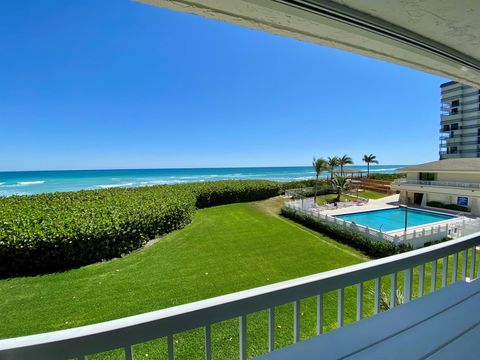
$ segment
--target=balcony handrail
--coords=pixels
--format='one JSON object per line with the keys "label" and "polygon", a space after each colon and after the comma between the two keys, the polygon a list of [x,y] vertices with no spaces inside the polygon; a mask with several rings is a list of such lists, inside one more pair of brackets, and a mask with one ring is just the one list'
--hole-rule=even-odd
{"label": "balcony handrail", "polygon": [[[149,341],[166,336],[169,340],[169,354],[173,355],[173,334],[204,326],[206,330],[206,341],[211,324],[240,317],[240,359],[246,359],[246,315],[261,310],[271,310],[278,306],[291,302],[295,303],[295,309],[299,309],[301,299],[316,296],[335,290],[339,291],[339,325],[343,326],[343,292],[345,287],[354,285],[358,286],[369,280],[376,279],[374,313],[379,312],[380,290],[380,277],[390,274],[396,279],[396,272],[404,271],[404,290],[405,302],[410,301],[412,296],[412,286],[413,266],[423,266],[429,262],[435,262],[441,258],[448,263],[448,256],[463,251],[464,259],[462,278],[466,277],[467,257],[467,250],[471,249],[470,277],[474,278],[475,268],[475,247],[480,244],[480,232],[461,238],[404,253],[317,274],[303,277],[165,309],[86,326],[40,334],[8,339],[0,340],[0,359],[61,359],[77,357],[86,359],[87,355],[124,347],[126,359],[133,359],[132,345]],[[298,332],[300,316],[297,310],[294,314]],[[362,291],[357,291],[357,304],[362,302]],[[424,290],[424,274],[421,272],[420,288]],[[273,336],[274,326],[269,322],[269,336]],[[447,285],[446,272],[442,281],[442,287]],[[457,266],[458,256],[454,256],[454,266]],[[295,338],[299,340],[299,333],[294,333]],[[211,346],[206,342],[206,347]]]}
{"label": "balcony handrail", "polygon": [[480,188],[480,184],[478,183],[457,182],[445,181],[441,181],[433,180],[435,181],[419,180],[397,179],[393,181],[393,185],[410,184],[415,185],[419,185],[442,186],[454,187],[467,188]]}

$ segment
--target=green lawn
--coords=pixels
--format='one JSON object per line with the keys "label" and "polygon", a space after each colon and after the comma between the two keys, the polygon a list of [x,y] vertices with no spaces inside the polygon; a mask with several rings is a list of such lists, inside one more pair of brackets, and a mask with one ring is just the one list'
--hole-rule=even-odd
{"label": "green lawn", "polygon": [[[161,239],[153,245],[122,258],[61,273],[27,278],[18,278],[0,281],[0,311],[2,315],[0,337],[4,338],[74,327],[164,308],[337,268],[368,260],[363,254],[277,215],[283,200],[276,198],[260,202],[228,205],[199,210],[192,224]],[[238,319],[233,319],[212,326],[213,359],[238,359]],[[267,319],[266,311],[248,315],[248,357],[264,353],[267,348]],[[198,329],[174,336],[177,359],[203,359],[203,330]],[[276,347],[285,346],[292,342],[293,316],[293,304],[276,307]],[[302,340],[315,335],[315,298],[301,300],[301,328]],[[162,339],[134,347],[136,358],[166,358],[166,340]],[[336,328],[337,297],[336,292],[325,294],[325,330]],[[352,322],[355,317],[355,287],[347,287],[345,291],[345,323]],[[365,284],[365,314],[372,314],[371,281]],[[122,354],[119,350],[91,358],[122,359]],[[382,288],[388,292],[389,282],[387,277],[382,282]],[[441,273],[441,262],[438,268],[438,280]],[[427,266],[426,281],[430,283]],[[418,286],[415,275],[414,290]],[[403,284],[400,273],[399,284]]]}
{"label": "green lawn", "polygon": [[[379,199],[384,197],[388,195],[381,193],[367,190],[363,190],[358,192],[358,196],[365,198],[372,199]],[[331,203],[336,201],[337,195],[335,194],[328,194],[326,195],[321,195],[317,196],[317,204],[322,205],[326,202],[327,203]],[[342,195],[341,197],[341,201],[345,201],[354,200],[356,196]],[[356,195],[356,194],[355,190],[352,194],[352,195]]]}
{"label": "green lawn", "polygon": [[[192,224],[182,230],[169,234],[153,245],[123,258],[57,274],[0,281],[0,311],[2,315],[1,337],[9,337],[61,329],[113,319],[177,305],[353,264],[367,260],[362,254],[319,234],[298,225],[277,215],[282,200],[278,198],[262,202],[226,205],[198,211]],[[233,358],[238,348],[236,319],[213,327],[213,336],[216,358]],[[250,316],[249,332],[258,330],[259,334],[249,334],[250,354],[259,354],[266,346],[266,314]],[[190,359],[200,354],[203,341],[199,330],[175,338],[184,345],[178,347],[178,355]],[[291,305],[278,309],[278,343],[284,345],[291,342]],[[158,343],[139,346],[138,353],[158,356],[165,351],[163,341]],[[302,308],[310,306],[312,313],[309,321],[305,320],[305,335],[314,333],[313,303],[305,302]],[[330,313],[327,317],[326,327],[335,327],[335,304],[332,300]],[[224,346],[226,340],[232,346]]]}
{"label": "green lawn", "polygon": [[[368,190],[362,190],[364,191],[359,191],[358,194],[361,197],[371,199],[379,199],[387,196],[387,195],[382,193]],[[356,195],[356,193],[354,190],[353,194]]]}

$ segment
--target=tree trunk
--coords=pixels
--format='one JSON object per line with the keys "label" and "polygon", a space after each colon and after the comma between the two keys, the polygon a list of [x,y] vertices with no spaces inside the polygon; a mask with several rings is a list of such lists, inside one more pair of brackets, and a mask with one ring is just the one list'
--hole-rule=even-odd
{"label": "tree trunk", "polygon": [[315,185],[314,196],[314,203],[316,206],[317,190],[318,180],[319,174],[317,174],[316,177]]}
{"label": "tree trunk", "polygon": [[369,168],[370,164],[371,163],[367,162],[367,178],[369,178]]}

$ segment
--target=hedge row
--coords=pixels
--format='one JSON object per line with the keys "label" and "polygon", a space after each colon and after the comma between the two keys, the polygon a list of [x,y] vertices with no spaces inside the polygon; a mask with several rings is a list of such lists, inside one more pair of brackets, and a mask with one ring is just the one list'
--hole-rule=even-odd
{"label": "hedge row", "polygon": [[259,200],[278,195],[281,184],[269,181],[220,181],[216,182],[158,186],[126,189],[108,189],[0,198],[0,277],[33,274],[63,270],[121,256],[141,247],[149,240],[157,236],[183,227],[191,222],[196,207],[205,207],[235,202]]}
{"label": "hedge row", "polygon": [[385,174],[381,173],[376,173],[372,174],[372,172],[369,176],[369,179],[380,180],[393,181],[393,180],[406,177],[406,174],[404,173]]}
{"label": "hedge row", "polygon": [[193,191],[196,196],[196,204],[197,208],[202,208],[221,205],[231,203],[254,201],[266,199],[278,195],[281,189],[281,184],[277,182],[264,180],[227,180],[223,181],[215,181],[209,182],[193,183],[182,185],[176,185],[177,187],[188,190]]}
{"label": "hedge row", "polygon": [[469,212],[472,210],[466,206],[459,205],[455,204],[445,204],[441,202],[437,201],[429,201],[428,203],[427,201],[427,206],[433,207],[446,209],[465,212]]}
{"label": "hedge row", "polygon": [[295,221],[307,227],[320,232],[333,238],[338,241],[354,248],[373,258],[379,258],[396,254],[411,250],[413,250],[411,246],[403,244],[397,245],[387,242],[373,240],[351,230],[341,228],[330,223],[316,219],[286,207],[283,207],[281,211],[282,215]]}
{"label": "hedge row", "polygon": [[0,199],[0,275],[25,274],[32,274],[66,269],[120,256],[140,247],[153,237],[183,227],[191,221],[195,210],[195,198],[193,193],[165,186],[136,189],[114,189],[47,194],[31,196],[16,196]]}

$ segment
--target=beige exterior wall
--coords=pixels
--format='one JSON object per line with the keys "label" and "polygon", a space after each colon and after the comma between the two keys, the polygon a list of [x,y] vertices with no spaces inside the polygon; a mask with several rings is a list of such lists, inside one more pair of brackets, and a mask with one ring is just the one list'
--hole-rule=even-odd
{"label": "beige exterior wall", "polygon": [[[441,202],[445,204],[457,204],[457,196],[464,196],[460,194],[456,195],[451,194],[435,192],[435,189],[429,189],[423,188],[418,190],[406,189],[401,189],[401,199],[408,198],[408,203],[413,205],[414,201],[414,193],[424,193],[421,206],[426,206],[429,201],[437,201]],[[467,195],[468,199],[468,205],[471,210],[471,214],[475,216],[480,216],[480,193],[473,195]]]}
{"label": "beige exterior wall", "polygon": [[[437,181],[461,182],[470,183],[476,183],[480,184],[480,173],[476,174],[468,173],[448,173],[438,172],[437,175]],[[419,180],[419,172],[413,172],[411,173],[407,173],[407,180]]]}

